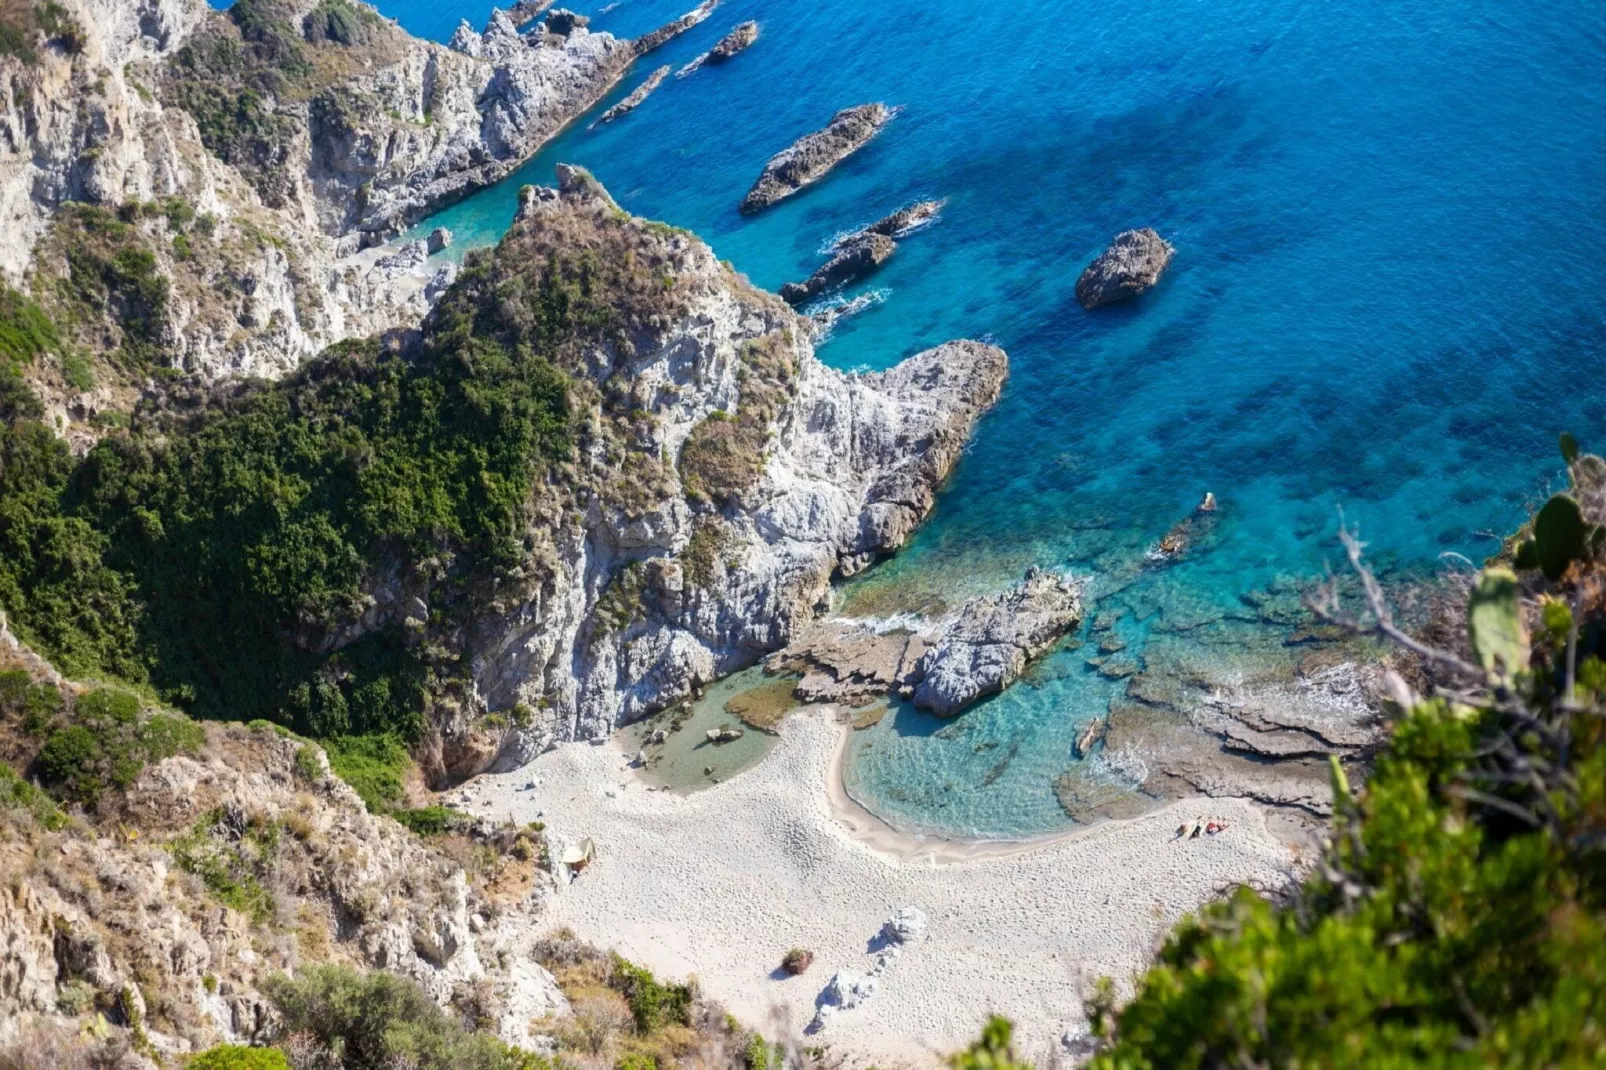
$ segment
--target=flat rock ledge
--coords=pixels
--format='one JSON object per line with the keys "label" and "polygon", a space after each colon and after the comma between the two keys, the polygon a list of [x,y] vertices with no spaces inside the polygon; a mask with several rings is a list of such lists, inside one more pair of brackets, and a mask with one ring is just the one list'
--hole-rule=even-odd
{"label": "flat rock ledge", "polygon": [[1089,310],[1135,297],[1153,287],[1166,269],[1174,254],[1174,247],[1152,229],[1127,230],[1115,236],[1109,247],[1080,275],[1075,290],[1076,298],[1083,308]]}
{"label": "flat rock ledge", "polygon": [[893,117],[894,111],[881,103],[872,103],[840,110],[825,128],[805,136],[785,150],[773,157],[740,205],[742,214],[753,214],[771,206],[824,177],[844,159],[865,145]]}
{"label": "flat rock ledge", "polygon": [[1069,576],[1033,567],[1021,582],[1001,593],[970,599],[955,614],[933,621],[915,620],[889,628],[843,619],[824,621],[766,662],[769,671],[802,673],[795,693],[803,701],[863,705],[894,692],[909,698],[914,704],[943,717],[953,716],[979,699],[1003,690],[1020,677],[1027,665],[1083,620],[1081,586]]}

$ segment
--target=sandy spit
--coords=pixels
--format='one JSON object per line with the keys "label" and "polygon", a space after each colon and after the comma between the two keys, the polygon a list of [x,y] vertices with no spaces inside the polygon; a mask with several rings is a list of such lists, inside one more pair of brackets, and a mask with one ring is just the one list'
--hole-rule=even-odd
{"label": "sandy spit", "polygon": [[[1105,823],[1058,838],[1011,844],[968,844],[901,836],[852,802],[841,787],[840,765],[846,732],[822,709],[789,717],[778,746],[758,766],[690,797],[647,789],[615,745],[563,745],[515,773],[477,778],[472,787],[477,813],[543,821],[558,840],[595,839],[596,863],[551,899],[547,919],[670,977],[695,976],[705,991],[750,1025],[801,1031],[814,1016],[817,997],[836,970],[867,973],[875,966],[874,941],[884,921],[902,906],[918,906],[930,918],[927,936],[902,950],[878,977],[878,991],[860,1007],[833,1015],[808,1042],[878,1066],[933,1066],[974,1037],[990,1011],[1015,1019],[1022,1053],[1046,1060],[1067,1030],[1082,1031],[1081,1002],[1094,978],[1108,974],[1124,984],[1140,972],[1176,919],[1238,883],[1279,884],[1292,872],[1291,849],[1268,830],[1260,808],[1239,799],[1185,800],[1131,821]],[[791,979],[778,969],[782,954],[793,945],[813,950],[816,962],[806,975]],[[1211,817],[1230,823],[1218,836],[1175,841],[1177,824]]]}

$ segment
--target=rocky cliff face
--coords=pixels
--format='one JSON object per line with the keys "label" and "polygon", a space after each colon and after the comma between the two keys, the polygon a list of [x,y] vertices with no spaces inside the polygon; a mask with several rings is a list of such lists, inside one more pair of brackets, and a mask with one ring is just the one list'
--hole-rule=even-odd
{"label": "rocky cliff face", "polygon": [[[207,376],[281,374],[334,341],[417,324],[442,286],[428,264],[395,262],[394,252],[369,249],[432,210],[505,175],[616,83],[634,54],[628,43],[575,26],[563,36],[538,25],[521,36],[501,12],[460,51],[413,39],[363,5],[253,0],[235,14],[214,11],[201,0],[68,0],[69,34],[37,38],[33,56],[0,56],[0,274],[41,294],[54,292],[62,278],[81,288],[72,266],[48,254],[62,205],[77,201],[113,210],[137,232],[128,238],[169,288],[153,345],[171,365]],[[59,409],[70,416],[107,401],[55,390]],[[182,225],[171,212],[140,211],[173,202],[188,211]],[[107,324],[112,349],[121,340],[116,324]],[[93,354],[98,338],[77,339]]]}
{"label": "rocky cliff face", "polygon": [[111,1022],[145,1038],[147,1055],[187,1052],[225,1041],[249,1042],[266,1034],[274,1013],[259,989],[263,979],[307,962],[332,961],[389,970],[417,981],[433,1000],[482,1016],[508,1042],[537,1048],[530,1023],[567,1014],[569,1005],[551,976],[531,955],[550,876],[540,868],[540,834],[486,827],[475,834],[498,855],[490,867],[476,866],[472,878],[458,859],[473,854],[473,839],[422,841],[388,818],[372,816],[349,786],[330,774],[321,750],[263,727],[210,725],[201,752],[152,765],[114,806],[82,818],[38,820],[13,806],[0,808],[0,862],[9,878],[0,900],[0,1044],[32,1021],[101,1010]]}
{"label": "rocky cliff face", "polygon": [[[949,342],[875,375],[848,375],[825,367],[814,356],[807,325],[776,297],[750,287],[690,234],[625,216],[589,174],[565,168],[561,190],[532,189],[496,258],[502,266],[543,265],[560,248],[634,267],[634,281],[616,281],[607,301],[631,311],[628,328],[611,340],[585,346],[568,357],[577,385],[570,393],[584,431],[573,469],[552,486],[540,488],[523,595],[488,607],[466,631],[478,701],[492,711],[523,705],[533,713],[500,743],[503,763],[522,761],[551,740],[592,737],[690,696],[698,688],[779,648],[824,605],[832,576],[851,574],[901,545],[933,505],[935,489],[956,461],[976,420],[997,396],[1007,369],[1003,351],[974,342]],[[428,618],[429,591],[401,581],[376,583],[362,629],[377,628],[401,614]],[[492,288],[529,286],[497,275]]]}

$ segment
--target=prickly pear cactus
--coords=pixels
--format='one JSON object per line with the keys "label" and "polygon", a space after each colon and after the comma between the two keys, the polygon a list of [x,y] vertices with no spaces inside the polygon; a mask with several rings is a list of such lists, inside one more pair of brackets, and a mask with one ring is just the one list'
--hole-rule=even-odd
{"label": "prickly pear cactus", "polygon": [[1468,626],[1471,645],[1480,664],[1488,671],[1508,675],[1527,666],[1529,658],[1529,641],[1521,611],[1519,582],[1515,573],[1506,568],[1488,568],[1480,573],[1468,602]]}
{"label": "prickly pear cactus", "polygon": [[1571,495],[1557,494],[1544,505],[1536,516],[1533,527],[1533,537],[1538,566],[1548,580],[1559,580],[1572,563],[1585,557],[1595,540],[1592,526],[1585,523],[1577,501]]}

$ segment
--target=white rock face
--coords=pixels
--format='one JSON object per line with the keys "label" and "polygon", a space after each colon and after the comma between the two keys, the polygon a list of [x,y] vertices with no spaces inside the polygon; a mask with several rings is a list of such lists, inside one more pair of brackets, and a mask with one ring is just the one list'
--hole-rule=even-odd
{"label": "white rock face", "polygon": [[928,920],[924,912],[917,907],[910,906],[901,909],[884,924],[880,934],[883,940],[890,944],[903,945],[913,942],[924,935],[928,926]]}
{"label": "white rock face", "polygon": [[225,251],[217,263],[175,263],[170,234],[146,220],[161,272],[174,280],[163,347],[177,366],[209,376],[280,376],[333,342],[416,325],[440,291],[425,268],[370,278],[373,259],[364,253],[429,212],[504,176],[614,85],[634,54],[629,43],[581,29],[559,38],[538,27],[521,36],[499,12],[484,35],[460,34],[457,50],[414,39],[387,25],[381,65],[338,85],[311,100],[280,100],[273,107],[306,133],[291,142],[267,203],[241,172],[205,149],[193,117],[177,106],[164,106],[161,86],[174,53],[211,20],[228,20],[201,0],[64,0],[83,33],[82,49],[71,54],[58,44],[41,46],[37,63],[0,55],[0,278],[21,285],[58,206],[70,200],[112,206],[177,197],[216,222],[212,233]]}
{"label": "white rock face", "polygon": [[[491,710],[523,702],[539,712],[535,725],[510,733],[500,767],[521,763],[554,740],[595,737],[690,695],[692,690],[782,647],[824,605],[832,576],[852,574],[903,543],[933,505],[935,489],[957,459],[976,419],[996,399],[1008,365],[1002,350],[974,342],[952,342],[912,357],[884,373],[849,376],[816,360],[805,324],[774,296],[754,290],[721,266],[706,245],[683,233],[656,235],[638,222],[644,236],[637,260],[662,257],[690,295],[687,314],[635,340],[629,355],[606,346],[588,354],[588,372],[597,383],[625,389],[646,414],[643,453],[668,458],[666,487],[629,509],[593,497],[581,523],[551,531],[553,578],[533,595],[473,628],[486,639],[473,659],[477,692]],[[741,417],[745,347],[762,339],[777,346],[796,374],[769,430],[761,474],[738,503],[692,503],[673,464],[695,429],[717,411]],[[613,203],[589,175],[570,171],[562,191],[535,190],[514,226],[562,232],[578,219],[608,217]],[[601,619],[599,603],[626,574],[638,588],[631,621],[618,628]],[[717,524],[717,553],[687,554],[697,533]],[[376,601],[398,605],[398,591],[376,591]],[[589,459],[604,471],[606,458]]]}

